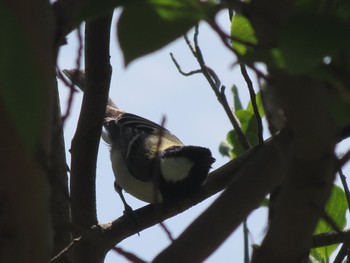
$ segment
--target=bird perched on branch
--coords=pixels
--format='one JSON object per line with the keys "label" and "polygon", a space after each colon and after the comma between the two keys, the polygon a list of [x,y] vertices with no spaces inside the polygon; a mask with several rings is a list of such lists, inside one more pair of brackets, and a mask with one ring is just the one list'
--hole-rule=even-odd
{"label": "bird perched on branch", "polygon": [[[136,115],[124,112],[118,109],[116,105],[109,98],[106,110],[102,135],[103,140],[111,147],[110,152],[112,167],[115,177],[115,187],[127,209],[127,205],[121,191],[122,189],[140,200],[150,203],[160,203],[169,200],[177,199],[190,194],[197,190],[203,183],[206,179],[212,163],[216,160],[212,157],[210,150],[206,148],[197,146],[185,146],[178,138],[165,128],[151,121]],[[74,83],[83,90],[84,73],[64,70],[64,74]]]}
{"label": "bird perched on branch", "polygon": [[121,111],[109,100],[106,111],[106,115],[104,124],[105,132],[102,137],[111,147],[111,159],[113,171],[116,179],[116,186],[121,188],[130,194],[143,201],[151,203],[157,203],[172,199],[180,198],[193,192],[201,186],[205,180],[211,167],[211,165],[215,160],[212,156],[210,150],[206,148],[197,146],[186,146],[174,135],[169,131],[160,125],[139,116]]}

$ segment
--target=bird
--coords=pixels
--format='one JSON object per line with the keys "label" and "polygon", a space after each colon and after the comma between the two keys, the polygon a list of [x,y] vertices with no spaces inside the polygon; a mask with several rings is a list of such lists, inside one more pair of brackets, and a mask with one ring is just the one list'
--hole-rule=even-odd
{"label": "bird", "polygon": [[122,191],[123,190],[140,200],[149,203],[162,203],[167,201],[179,199],[189,195],[199,189],[206,179],[210,169],[215,160],[212,156],[211,151],[207,148],[199,146],[185,145],[173,134],[161,125],[137,115],[119,110],[109,97],[108,101],[103,126],[102,138],[110,147],[110,157],[113,171],[115,178],[115,189],[119,194],[123,202],[125,207],[127,207]]}
{"label": "bird", "polygon": [[[110,149],[110,157],[115,180],[114,186],[124,205],[126,213],[132,211],[131,207],[127,204],[122,192],[123,190],[140,200],[149,203],[162,203],[167,201],[176,200],[185,197],[198,190],[207,178],[211,166],[215,161],[209,149],[201,146],[184,145],[175,135],[161,125],[134,114],[125,112],[119,109],[114,103],[111,98],[108,98],[103,124],[103,129],[101,135],[102,139],[106,142]],[[84,84],[85,78],[85,72],[78,70],[63,70],[64,75],[83,91],[85,90]]]}

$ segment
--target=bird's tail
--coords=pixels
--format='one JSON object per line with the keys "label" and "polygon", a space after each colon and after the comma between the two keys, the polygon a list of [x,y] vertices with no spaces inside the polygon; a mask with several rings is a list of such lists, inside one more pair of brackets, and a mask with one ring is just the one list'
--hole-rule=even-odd
{"label": "bird's tail", "polygon": [[[85,88],[85,72],[81,70],[72,69],[70,70],[65,69],[63,72],[68,79],[76,86],[81,90],[84,92]],[[105,122],[107,122],[111,120],[119,118],[124,112],[120,110],[112,100],[111,98],[108,98],[108,100],[105,113]]]}

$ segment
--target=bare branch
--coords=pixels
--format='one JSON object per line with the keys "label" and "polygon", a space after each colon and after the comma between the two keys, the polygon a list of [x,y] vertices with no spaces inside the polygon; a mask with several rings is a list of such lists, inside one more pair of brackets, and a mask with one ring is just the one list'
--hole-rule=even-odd
{"label": "bare branch", "polygon": [[[123,216],[108,224],[94,226],[87,232],[82,235],[82,240],[78,243],[94,242],[94,249],[106,253],[117,244],[126,238],[135,234],[158,223],[174,216],[186,210],[199,203],[218,192],[226,188],[229,183],[239,177],[244,179],[247,175],[247,180],[254,180],[254,174],[258,175],[262,180],[260,167],[257,163],[260,159],[267,164],[268,164],[268,159],[273,157],[278,146],[285,139],[278,135],[276,137],[266,142],[262,147],[251,149],[218,169],[209,174],[207,181],[200,189],[191,196],[177,202],[166,203],[155,205],[148,205],[134,211],[136,216],[139,220],[136,229],[133,223],[129,221],[127,216]],[[238,192],[245,193],[241,185],[238,181],[236,187],[241,189]],[[250,171],[249,176],[244,169],[250,167],[256,172]],[[264,184],[256,184],[255,187],[260,188],[265,188]],[[240,202],[238,207],[242,208],[242,203]],[[276,153],[277,157],[281,154]],[[80,243],[78,246],[82,246]]]}
{"label": "bare branch", "polygon": [[343,172],[341,167],[338,172],[343,186],[346,198],[347,199],[348,209],[350,209],[350,193],[348,185],[346,181],[346,177]]}
{"label": "bare branch", "polygon": [[195,58],[197,57],[196,51],[192,44],[187,35],[184,36],[185,41],[189,48]]}
{"label": "bare branch", "polygon": [[164,222],[160,222],[159,224],[160,226],[166,234],[168,238],[171,242],[175,242],[173,241],[175,240],[172,234],[165,224]]}
{"label": "bare branch", "polygon": [[[204,76],[207,80],[209,84],[223,108],[231,123],[233,127],[236,132],[238,139],[245,150],[250,149],[251,147],[247,139],[242,131],[239,121],[230,107],[227,101],[225,94],[225,86],[221,85],[221,82],[214,70],[207,66],[204,60],[198,41],[198,37],[199,33],[198,28],[198,24],[195,28],[194,39],[194,48],[192,45],[187,36],[185,36],[185,40],[193,55],[196,59],[201,68],[200,71]],[[173,62],[178,66],[178,63]],[[180,68],[177,66],[178,70]]]}
{"label": "bare branch", "polygon": [[350,230],[343,230],[345,231],[337,232],[331,232],[314,235],[312,239],[312,246],[310,247],[314,248],[332,245],[341,243],[348,242],[350,237]]}
{"label": "bare branch", "polygon": [[48,262],[51,262],[49,263],[54,262],[60,259],[68,253],[78,244],[81,239],[81,237],[79,237],[74,239],[73,239],[71,243],[61,251]]}
{"label": "bare branch", "polygon": [[147,262],[143,260],[138,257],[134,254],[126,251],[119,247],[115,247],[111,249],[113,250],[120,255],[124,256],[125,258],[131,262],[136,263],[145,263]]}
{"label": "bare branch", "polygon": [[173,54],[174,53],[170,53],[171,58],[179,72],[181,74],[185,76],[190,76],[196,74],[202,73],[202,70],[201,69],[195,70],[188,72],[184,72],[181,68],[181,67],[175,58]]}

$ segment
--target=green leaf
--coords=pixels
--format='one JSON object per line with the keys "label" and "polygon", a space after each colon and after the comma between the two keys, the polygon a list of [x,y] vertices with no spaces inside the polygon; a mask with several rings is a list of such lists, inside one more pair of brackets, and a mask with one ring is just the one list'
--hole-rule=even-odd
{"label": "green leaf", "polygon": [[141,1],[131,2],[125,6],[118,22],[118,37],[121,48],[123,52],[125,65],[127,65],[132,61],[142,56],[158,50],[184,34],[201,20],[215,15],[219,9],[207,2],[201,2],[193,0],[152,0],[150,1]]}
{"label": "green leaf", "polygon": [[[331,196],[327,203],[326,208],[326,212],[334,221],[340,229],[344,228],[346,224],[346,218],[347,202],[344,191],[338,186],[334,185]],[[327,232],[333,230],[332,227],[327,224],[324,220],[320,220],[315,231],[315,235],[316,234]]]}
{"label": "green leaf", "polygon": [[293,73],[306,73],[311,72],[317,67],[321,65],[324,57],[331,56],[340,49],[350,44],[350,36],[344,32],[349,32],[349,27],[342,21],[334,16],[330,16],[313,13],[303,13],[297,15],[289,20],[282,28],[279,38],[280,55],[287,70]]}
{"label": "green leaf", "polygon": [[[258,144],[257,132],[258,130],[256,119],[255,115],[251,112],[246,110],[239,110],[235,112],[235,114],[241,125],[241,129],[251,146],[254,146]],[[231,158],[234,158],[238,156],[244,152],[245,150],[238,139],[237,134],[235,130],[233,130],[228,133],[227,138],[227,142],[232,146],[232,150],[230,152]]]}
{"label": "green leaf", "polygon": [[0,33],[0,84],[0,101],[5,107],[9,113],[15,126],[17,131],[28,151],[32,153],[38,137],[39,119],[39,92],[38,88],[39,84],[39,75],[36,68],[35,58],[26,34],[16,17],[4,2],[0,1]]}
{"label": "green leaf", "polygon": [[240,14],[237,14],[232,17],[231,30],[231,36],[237,41],[233,40],[232,45],[235,50],[241,55],[244,55],[247,51],[248,47],[244,44],[241,42],[252,44],[257,44],[257,40],[255,34],[255,32],[249,20],[244,16]]}
{"label": "green leaf", "polygon": [[233,95],[234,109],[236,111],[243,109],[241,101],[239,95],[238,89],[236,85],[233,85],[231,89]]}
{"label": "green leaf", "polygon": [[[326,213],[330,216],[340,229],[343,229],[346,225],[346,217],[347,203],[344,191],[338,186],[334,185],[332,193],[330,198],[327,203],[326,208]],[[311,255],[316,258],[321,257],[327,261],[332,252],[336,251],[337,245],[328,246],[317,248],[311,250]],[[318,224],[315,230],[315,234],[325,233],[331,231],[333,231],[332,227],[328,225],[325,221],[321,219]]]}
{"label": "green leaf", "polygon": [[230,150],[232,149],[230,145],[226,142],[221,142],[219,146],[219,151],[222,156],[230,157]]}
{"label": "green leaf", "polygon": [[307,262],[312,263],[328,263],[329,261],[329,260],[325,258],[320,254],[318,252],[316,249],[312,249],[311,252],[311,254],[309,256],[309,261]]}
{"label": "green leaf", "polygon": [[245,150],[239,141],[235,130],[231,130],[227,135],[227,141],[232,148],[231,149],[229,153],[229,154],[232,160],[233,159],[235,158],[244,152]]}
{"label": "green leaf", "polygon": [[[261,96],[261,92],[259,91],[256,95],[256,102],[258,110],[259,113],[261,118],[262,118],[266,115],[265,114],[262,101]],[[252,105],[251,100],[248,104],[247,109],[247,111],[249,111],[254,114],[253,106]]]}

